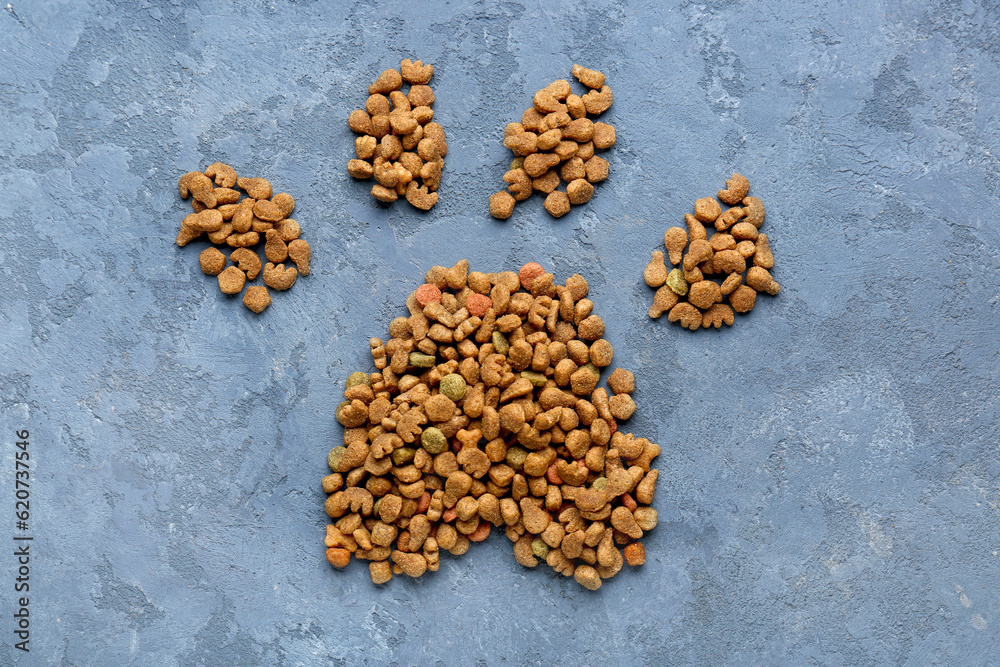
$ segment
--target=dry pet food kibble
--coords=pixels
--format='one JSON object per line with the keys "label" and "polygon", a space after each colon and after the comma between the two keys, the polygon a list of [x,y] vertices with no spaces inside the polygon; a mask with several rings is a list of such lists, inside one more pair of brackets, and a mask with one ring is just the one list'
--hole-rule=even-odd
{"label": "dry pet food kibble", "polygon": [[[781,289],[769,271],[775,264],[767,235],[759,231],[765,219],[764,204],[759,198],[748,196],[750,184],[744,176],[734,173],[717,195],[719,200],[732,207],[725,210],[714,197],[696,199],[693,214],[685,214],[685,227],[674,226],[665,231],[664,240],[670,263],[676,267],[668,271],[663,261],[663,251],[655,250],[643,274],[646,284],[657,289],[648,315],[655,319],[666,313],[669,321],[693,330],[734,324],[734,313],[747,313],[753,308],[758,292],[776,296]],[[721,283],[709,276],[718,276]]]}
{"label": "dry pet food kibble", "polygon": [[[515,156],[503,178],[508,185],[507,190],[495,193],[489,199],[490,214],[496,219],[505,220],[512,214],[516,203],[527,199],[535,190],[545,194],[544,207],[552,216],[558,218],[569,212],[573,207],[587,203],[595,192],[594,184],[607,179],[608,161],[594,154],[595,150],[607,150],[617,142],[615,128],[603,122],[595,122],[586,116],[598,116],[610,107],[613,97],[602,73],[573,64],[572,73],[585,87],[592,89],[581,97],[574,94],[568,81],[560,79],[535,93],[532,107],[523,114],[519,122],[509,123],[504,130],[504,144]],[[566,183],[564,190],[558,189],[562,182]]]}
{"label": "dry pet food kibble", "polygon": [[408,313],[389,322],[389,339],[371,338],[368,342],[376,371],[351,373],[335,415],[344,428],[343,444],[328,451],[327,460],[331,473],[322,479],[326,512],[332,521],[325,529],[326,558],[334,568],[346,567],[353,558],[368,561],[372,582],[382,585],[401,573],[413,578],[439,569],[442,550],[459,556],[498,529],[513,543],[514,559],[527,568],[542,562],[593,591],[625,565],[638,566],[645,562],[644,535],[657,525],[657,512],[652,507],[659,472],[651,466],[661,447],[618,427],[635,412],[633,373],[619,368],[607,377],[607,388],[597,385],[613,357],[612,345],[603,338],[605,322],[593,312],[586,279],[574,274],[561,285],[539,263],[526,263],[519,272],[483,273],[472,270],[464,259],[450,268],[433,266],[405,302]]}
{"label": "dry pet food kibble", "polygon": [[[383,71],[371,86],[365,108],[352,111],[348,118],[349,129],[360,135],[355,140],[355,157],[347,162],[347,172],[353,178],[360,180],[375,179],[371,192],[373,198],[388,204],[403,196],[412,206],[425,211],[431,209],[437,202],[447,144],[442,126],[433,121],[434,113],[431,107],[436,98],[428,84],[434,72],[433,65],[404,59],[399,70],[391,69]],[[407,94],[401,90],[404,83],[410,84]]]}
{"label": "dry pet food kibble", "polygon": [[[191,196],[194,212],[184,218],[175,242],[182,247],[206,234],[210,243],[231,248],[228,268],[226,254],[213,247],[206,248],[198,255],[201,268],[206,275],[217,276],[220,291],[229,295],[239,294],[246,283],[256,279],[264,267],[255,247],[263,238],[265,255],[269,263],[264,271],[263,282],[274,289],[288,289],[299,275],[309,275],[310,269],[311,249],[307,241],[300,238],[301,228],[297,221],[288,217],[296,207],[294,198],[286,193],[273,194],[271,183],[265,179],[240,177],[231,166],[216,161],[203,172],[190,172],[183,175],[178,182],[179,193],[184,200]],[[242,302],[253,313],[262,313],[271,304],[271,297],[264,285],[249,286]],[[296,265],[284,270],[284,260]],[[277,263],[281,270],[275,269],[271,262]],[[241,189],[248,195],[241,199]]]}

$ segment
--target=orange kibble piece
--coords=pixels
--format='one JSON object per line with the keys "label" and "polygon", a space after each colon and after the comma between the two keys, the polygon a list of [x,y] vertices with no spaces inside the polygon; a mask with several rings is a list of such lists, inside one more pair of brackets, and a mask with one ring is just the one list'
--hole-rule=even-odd
{"label": "orange kibble piece", "polygon": [[466,302],[466,307],[470,314],[480,318],[486,315],[486,314],[492,306],[492,301],[489,297],[482,294],[474,293],[470,294]]}
{"label": "orange kibble piece", "polygon": [[425,283],[415,290],[415,298],[422,308],[431,303],[440,303],[442,299],[442,294],[440,289],[434,285]]}
{"label": "orange kibble piece", "polygon": [[544,269],[538,263],[530,262],[522,266],[518,275],[521,285],[526,290],[530,290],[531,286],[535,279],[545,273]]}
{"label": "orange kibble piece", "polygon": [[624,552],[624,557],[629,566],[636,567],[644,564],[646,560],[645,548],[641,542],[635,542],[625,547]]}

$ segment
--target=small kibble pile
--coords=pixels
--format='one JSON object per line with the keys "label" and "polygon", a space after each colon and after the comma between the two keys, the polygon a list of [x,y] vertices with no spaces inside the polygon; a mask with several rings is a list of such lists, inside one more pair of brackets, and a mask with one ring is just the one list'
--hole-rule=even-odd
{"label": "small kibble pile", "polygon": [[[247,283],[261,274],[264,284],[248,286],[243,302],[248,309],[259,314],[271,304],[271,297],[267,288],[282,291],[291,288],[299,275],[307,276],[310,272],[311,249],[307,241],[300,238],[300,223],[288,217],[296,206],[293,197],[285,192],[272,195],[272,186],[266,179],[239,177],[231,166],[218,162],[210,165],[204,172],[188,172],[177,182],[182,200],[190,196],[194,213],[185,216],[176,239],[177,245],[183,247],[205,234],[214,245],[231,247],[229,257],[215,247],[206,248],[199,255],[200,267],[205,274],[217,277],[220,290],[227,295],[238,295]],[[263,264],[255,248],[261,240],[265,241],[264,250],[267,263]],[[242,200],[240,189],[247,194]],[[296,266],[284,266],[286,261]]]}
{"label": "small kibble pile", "polygon": [[[369,95],[364,110],[358,109],[351,112],[348,119],[349,128],[360,135],[355,140],[356,158],[348,160],[347,173],[355,179],[364,180],[374,177],[376,182],[371,189],[372,196],[381,202],[390,203],[403,195],[412,206],[427,211],[438,202],[438,192],[447,149],[445,133],[441,125],[433,121],[434,113],[431,107],[436,98],[429,84],[435,68],[418,60],[403,59],[399,70],[387,68],[369,87]],[[404,82],[411,85],[405,95],[401,89]]]}
{"label": "small kibble pile", "polygon": [[[559,79],[534,94],[532,107],[525,111],[520,123],[514,122],[507,125],[504,131],[504,146],[512,151],[515,157],[502,180],[509,184],[507,190],[494,193],[489,200],[489,211],[494,218],[505,220],[511,216],[516,202],[527,200],[535,190],[547,194],[543,207],[556,219],[569,212],[572,206],[584,204],[590,200],[594,192],[594,184],[607,179],[610,163],[595,154],[595,150],[607,150],[616,143],[615,127],[605,123],[592,121],[588,116],[598,117],[611,106],[613,99],[612,91],[605,83],[605,74],[573,64],[572,75],[590,90],[582,96],[574,94],[568,81]],[[558,189],[564,180],[565,190]]]}
{"label": "small kibble pile", "polygon": [[[675,268],[667,270],[662,251],[653,251],[651,260],[644,270],[644,278],[647,285],[657,290],[648,313],[650,318],[658,318],[666,312],[670,321],[692,330],[734,324],[734,313],[748,313],[753,308],[758,293],[777,295],[781,287],[768,272],[775,264],[767,235],[759,231],[764,221],[765,211],[763,203],[759,198],[748,196],[750,181],[740,174],[733,174],[716,197],[706,197],[695,201],[694,214],[685,214],[686,230],[675,226],[665,230],[664,241],[668,260]],[[706,276],[722,276],[721,283]],[[710,237],[706,225],[714,226]],[[730,207],[723,211],[719,201]]]}
{"label": "small kibble pile", "polygon": [[661,447],[618,428],[635,411],[633,373],[619,368],[607,377],[607,389],[597,386],[603,369],[611,364],[614,349],[604,338],[605,322],[593,313],[586,279],[574,274],[561,286],[536,263],[528,263],[517,273],[473,273],[464,259],[451,268],[434,266],[406,302],[410,315],[391,321],[388,341],[369,339],[376,372],[352,372],[335,418],[344,426],[344,444],[328,452],[329,475],[322,479],[326,513],[335,521],[326,527],[326,557],[334,567],[345,567],[353,557],[368,561],[372,581],[381,585],[400,573],[414,578],[439,568],[441,550],[460,556],[498,527],[512,541],[516,561],[533,568],[541,561],[593,591],[628,563],[634,567],[646,562],[642,536],[657,525],[657,511],[652,508],[658,472],[650,466]]}

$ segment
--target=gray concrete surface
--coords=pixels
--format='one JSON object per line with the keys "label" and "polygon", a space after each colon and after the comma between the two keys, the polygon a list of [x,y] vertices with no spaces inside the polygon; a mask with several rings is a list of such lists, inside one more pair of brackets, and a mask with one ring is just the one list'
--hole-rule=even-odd
{"label": "gray concrete surface", "polygon": [[[840,3],[828,1],[353,2],[12,2],[0,10],[0,268],[2,505],[13,505],[13,430],[30,428],[33,470],[32,652],[11,649],[13,558],[0,557],[1,663],[50,665],[437,664],[996,665],[1000,624],[1000,468],[998,438],[1000,255],[995,211],[1000,180],[1000,8],[990,0]],[[325,453],[342,435],[331,414],[346,374],[368,366],[366,337],[382,334],[427,267],[464,258],[486,272],[537,260],[559,276],[586,274],[620,365],[637,371],[639,409],[629,428],[662,443],[658,528],[647,539],[649,561],[592,593],[547,571],[522,570],[499,535],[422,579],[373,588],[363,565],[334,572],[322,558]],[[781,292],[725,331],[688,332],[645,316],[651,298],[640,272],[664,230],[737,169],[765,202]],[[186,206],[176,196],[177,176],[220,159],[296,195],[297,216],[314,248],[314,272],[256,318],[198,271],[198,244],[180,250],[172,242]],[[485,214],[510,157],[499,138],[539,86],[568,75],[573,61],[604,70],[616,95],[608,120],[619,128],[609,177],[589,204],[554,222],[534,199],[503,224]],[[435,64],[436,113],[450,137],[439,207],[425,215],[403,204],[382,208],[343,173],[353,141],[344,121],[378,71],[412,55]],[[12,512],[4,511],[4,532],[14,533]]]}

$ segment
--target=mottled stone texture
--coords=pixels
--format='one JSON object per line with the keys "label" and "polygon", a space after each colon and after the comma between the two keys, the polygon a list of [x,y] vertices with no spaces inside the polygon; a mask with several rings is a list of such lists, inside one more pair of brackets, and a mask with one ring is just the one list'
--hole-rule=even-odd
{"label": "mottled stone texture", "polygon": [[[10,648],[12,558],[0,558],[3,640],[0,662],[43,665],[332,664],[985,664],[996,660],[1000,627],[1000,517],[997,185],[1000,181],[1000,9],[988,0],[838,3],[833,1],[354,2],[12,2],[0,11],[0,267],[0,390],[4,470],[13,469],[12,431],[31,429],[34,475],[33,650],[28,660]],[[348,373],[369,367],[366,337],[382,334],[429,265],[464,258],[486,272],[537,260],[561,279],[577,271],[587,276],[620,365],[636,371],[638,410],[629,427],[662,443],[658,529],[646,540],[648,563],[591,593],[549,571],[524,571],[498,535],[426,577],[375,589],[361,564],[335,573],[323,559],[322,477],[328,448],[342,436],[331,414]],[[783,290],[726,330],[691,332],[645,316],[652,297],[640,274],[664,231],[736,169],[768,205],[767,230]],[[297,217],[313,247],[313,272],[257,317],[197,269],[202,241],[180,250],[172,242],[187,207],[177,198],[176,177],[219,159],[295,195]],[[589,204],[554,222],[535,197],[502,224],[486,213],[511,155],[501,145],[503,124],[517,119],[537,88],[568,73],[574,61],[606,72],[616,100],[605,118],[619,128],[609,176]],[[449,153],[438,207],[426,215],[401,202],[384,208],[344,172],[354,142],[345,120],[377,73],[411,55],[435,64],[436,117],[449,132]],[[9,472],[1,473],[0,498],[14,497]]]}

